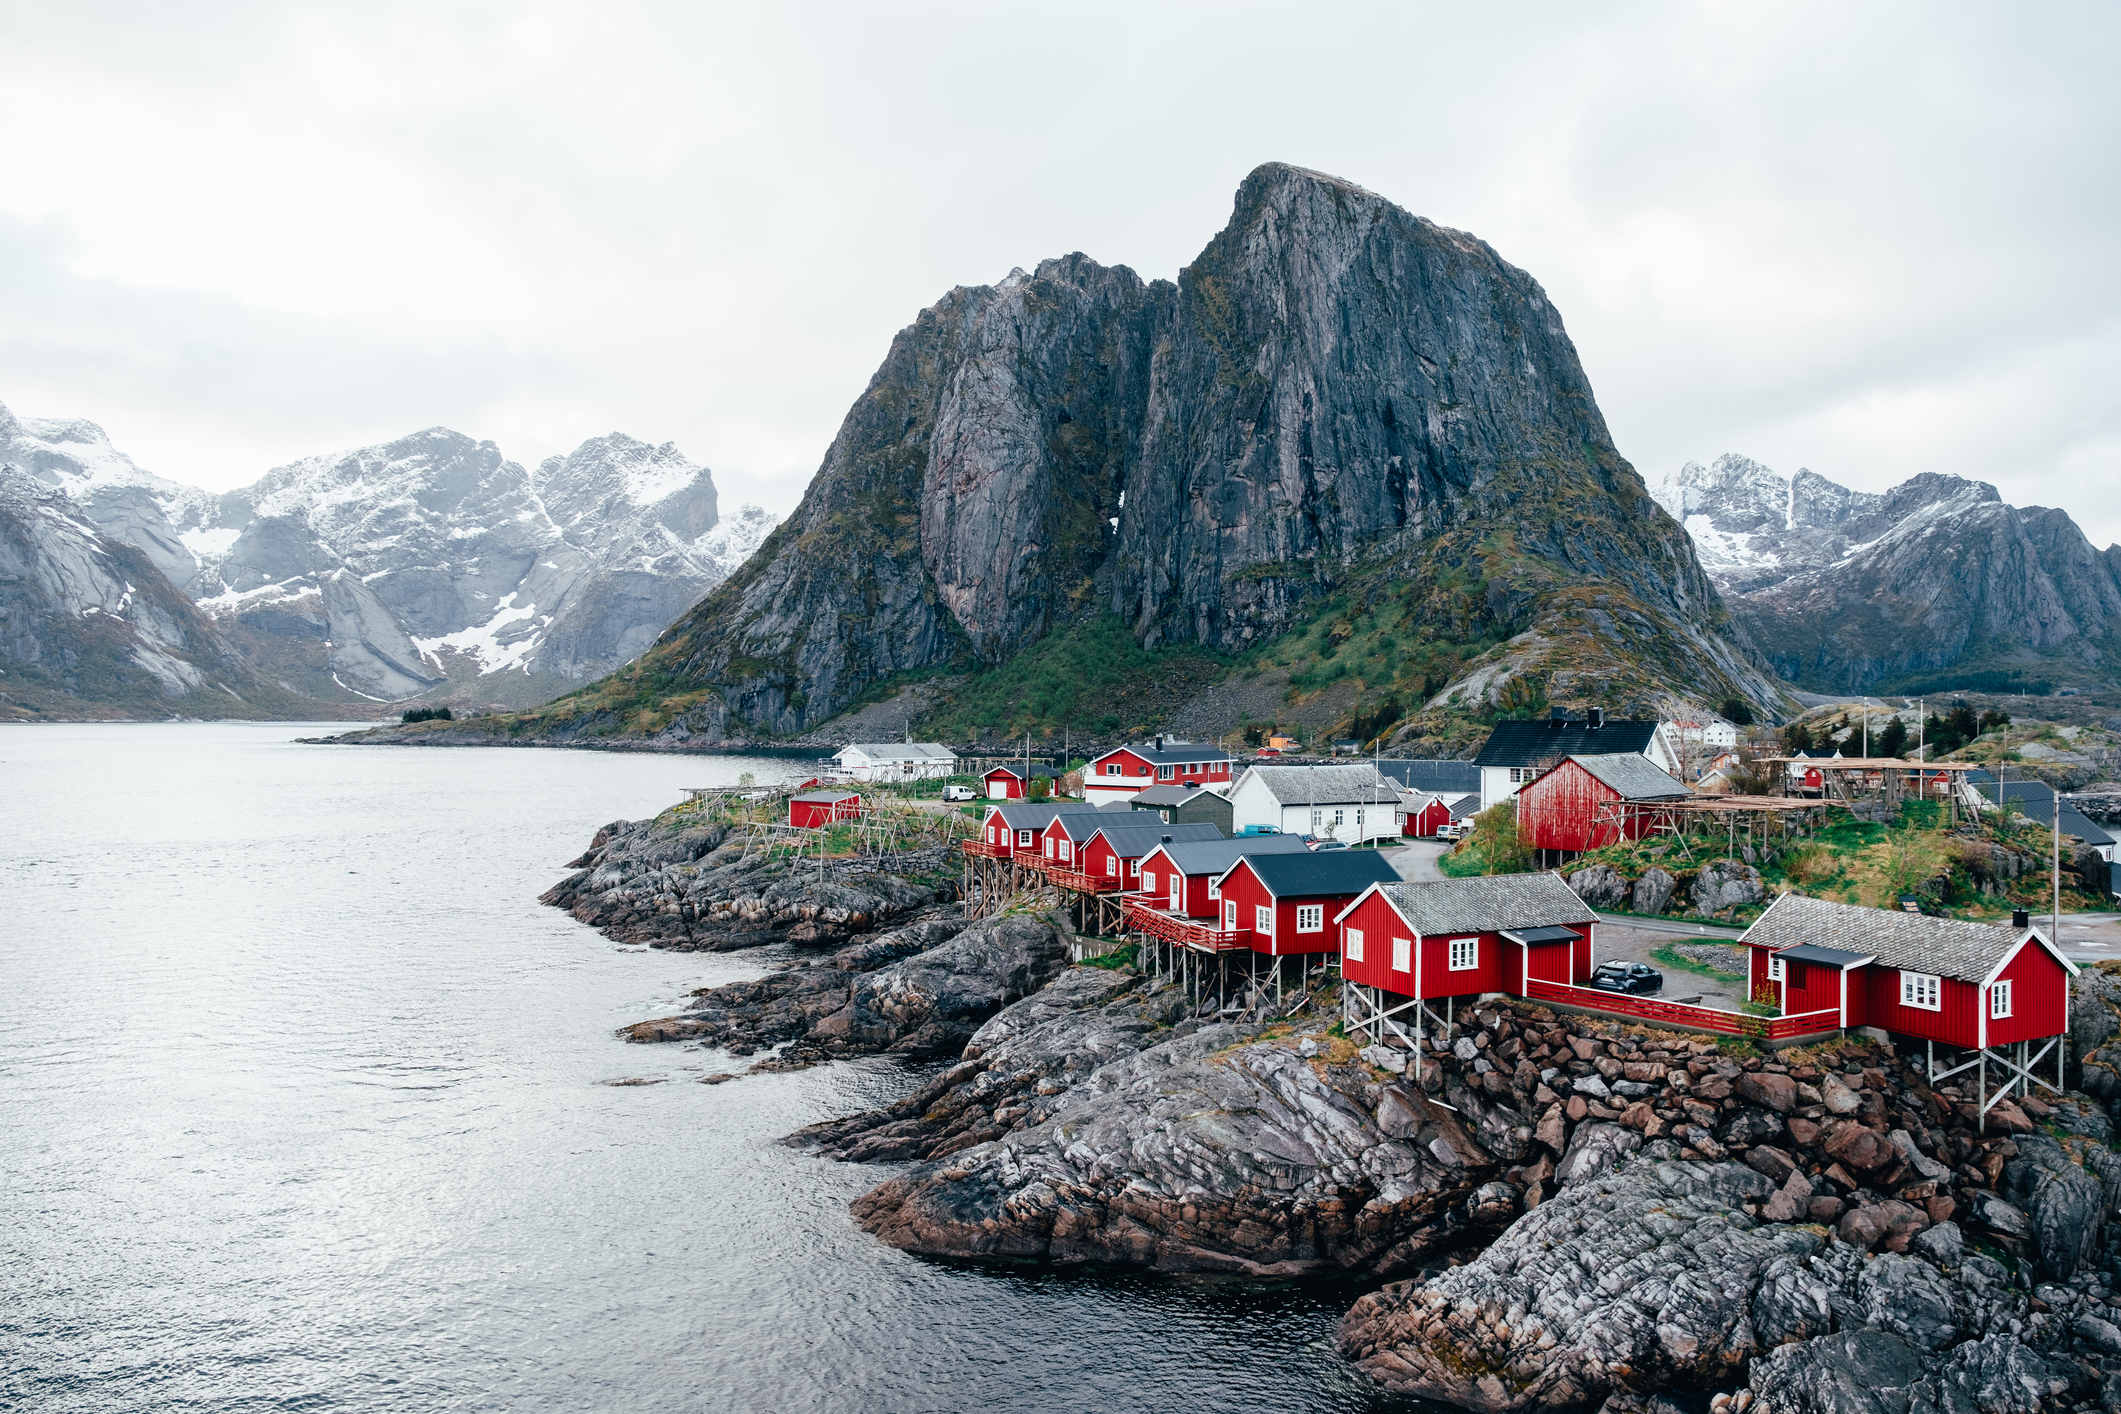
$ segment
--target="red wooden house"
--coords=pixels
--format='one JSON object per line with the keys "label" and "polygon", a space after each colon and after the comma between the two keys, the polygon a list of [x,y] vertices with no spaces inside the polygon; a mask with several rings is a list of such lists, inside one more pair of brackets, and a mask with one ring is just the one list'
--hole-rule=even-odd
{"label": "red wooden house", "polygon": [[1517,828],[1521,843],[1533,850],[1541,865],[1555,864],[1623,838],[1640,838],[1649,823],[1642,812],[1624,810],[1623,803],[1679,800],[1691,794],[1685,785],[1639,753],[1569,755],[1523,785],[1517,796]]}
{"label": "red wooden house", "polygon": [[863,812],[862,800],[857,792],[829,788],[795,794],[789,798],[788,822],[792,827],[819,828],[840,821],[858,818]]}
{"label": "red wooden house", "polygon": [[1938,1079],[1979,1064],[1984,1091],[1991,1062],[2005,1068],[2000,1096],[2029,1082],[2047,1084],[2031,1072],[2068,1029],[2070,979],[2079,971],[2021,911],[2007,927],[1848,905],[1785,893],[1747,931],[1751,991],[1756,998],[1773,997],[1785,1016],[1824,1015],[1846,1027],[1871,1027],[1926,1043],[1933,1059],[1936,1045],[1976,1052],[1974,1059],[1931,1076]]}
{"label": "red wooden house", "polygon": [[1234,759],[1222,748],[1186,743],[1173,743],[1159,737],[1151,743],[1118,747],[1089,761],[1083,772],[1085,798],[1093,802],[1130,799],[1134,794],[1153,785],[1191,783],[1202,787],[1226,785],[1232,780]]}
{"label": "red wooden house", "polygon": [[1156,907],[1179,917],[1217,919],[1222,911],[1218,881],[1240,858],[1256,854],[1309,853],[1308,848],[1297,835],[1255,835],[1231,839],[1208,839],[1162,843],[1141,858],[1137,891]]}
{"label": "red wooden house", "polygon": [[983,777],[985,798],[996,800],[1020,800],[1028,797],[1032,780],[1045,779],[1049,792],[1053,788],[1056,778],[1052,768],[1039,766],[1029,767],[1002,765],[989,770]]}
{"label": "red wooden house", "polygon": [[1096,881],[1101,889],[1132,890],[1138,886],[1140,865],[1146,855],[1164,845],[1181,842],[1209,842],[1223,840],[1222,832],[1212,823],[1167,824],[1130,810],[1123,818],[1105,815],[1094,832],[1077,852],[1076,870]]}
{"label": "red wooden house", "polygon": [[1528,979],[1570,984],[1588,976],[1593,968],[1595,913],[1556,873],[1487,876],[1420,883],[1386,882],[1366,890],[1338,914],[1343,977],[1352,1021],[1382,1041],[1391,1018],[1428,1002],[1495,993],[1524,995]]}
{"label": "red wooden house", "polygon": [[1332,920],[1355,897],[1374,884],[1396,881],[1399,875],[1377,850],[1345,850],[1321,852],[1250,854],[1239,859],[1217,879],[1223,911],[1222,926],[1255,952],[1275,956],[1339,954],[1339,932]]}
{"label": "red wooden house", "polygon": [[1039,842],[1043,831],[1059,814],[1074,812],[1097,813],[1095,808],[1082,802],[1000,804],[989,807],[982,821],[980,839],[967,842],[971,852],[999,858],[1011,858],[1019,854],[1036,857],[1040,855]]}

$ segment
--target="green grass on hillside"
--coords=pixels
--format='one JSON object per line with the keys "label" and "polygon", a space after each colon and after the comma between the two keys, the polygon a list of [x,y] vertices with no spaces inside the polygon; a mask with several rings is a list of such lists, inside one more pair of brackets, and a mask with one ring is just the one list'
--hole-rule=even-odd
{"label": "green grass on hillside", "polygon": [[1064,729],[1097,737],[1138,736],[1154,729],[1164,714],[1200,688],[1221,679],[1238,660],[1193,647],[1152,650],[1141,647],[1117,616],[1108,615],[1058,629],[1001,665],[973,674],[942,704],[916,724],[918,734],[949,740],[1008,738],[1029,730],[1038,738],[1057,737]]}

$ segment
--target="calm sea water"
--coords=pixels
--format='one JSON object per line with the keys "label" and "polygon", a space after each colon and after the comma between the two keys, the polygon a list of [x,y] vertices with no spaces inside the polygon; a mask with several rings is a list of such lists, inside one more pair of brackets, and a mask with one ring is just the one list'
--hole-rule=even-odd
{"label": "calm sea water", "polygon": [[1369,1393],[1330,1353],[1330,1333],[1350,1294],[1143,1278],[1004,1273],[924,1262],[882,1247],[852,1225],[845,1205],[885,1172],[805,1157],[774,1142],[801,1124],[895,1099],[915,1077],[883,1060],[702,1086],[728,1059],[689,1048],[625,1046],[612,1028],[668,1009],[688,988],[757,974],[768,955],[682,956],[619,948],[535,900],[604,821],[654,813],[687,786],[781,773],[786,762],[512,750],[347,749],[294,744],[314,727],[170,724],[0,728],[0,1406],[41,1410],[1022,1410],[1372,1409]]}

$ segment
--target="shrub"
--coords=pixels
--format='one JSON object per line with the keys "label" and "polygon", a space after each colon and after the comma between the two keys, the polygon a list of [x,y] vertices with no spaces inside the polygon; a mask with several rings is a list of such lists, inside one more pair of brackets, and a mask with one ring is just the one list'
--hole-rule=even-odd
{"label": "shrub", "polygon": [[411,724],[429,721],[454,721],[452,710],[448,707],[443,707],[427,707],[408,709],[401,715],[401,724]]}

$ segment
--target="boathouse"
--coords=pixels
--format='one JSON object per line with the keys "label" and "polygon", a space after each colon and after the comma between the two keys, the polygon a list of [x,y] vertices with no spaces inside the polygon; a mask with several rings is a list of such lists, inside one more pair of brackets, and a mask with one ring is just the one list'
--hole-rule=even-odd
{"label": "boathouse", "polygon": [[801,828],[818,828],[840,821],[858,818],[863,813],[862,800],[857,792],[827,788],[799,793],[789,797],[788,825]]}
{"label": "boathouse", "polygon": [[1052,767],[1034,766],[999,765],[986,772],[983,777],[985,797],[992,800],[1022,800],[1029,796],[1032,782],[1044,779],[1049,793],[1054,792],[1057,778]]}
{"label": "boathouse", "polygon": [[1217,880],[1223,910],[1222,927],[1253,951],[1274,956],[1339,954],[1338,930],[1331,920],[1370,885],[1396,881],[1399,875],[1378,851],[1354,850],[1248,855],[1237,860]]}
{"label": "boathouse", "polygon": [[1097,814],[1096,808],[1083,802],[991,804],[982,822],[979,853],[993,858],[1011,858],[1017,855],[1038,856],[1041,832],[1060,814],[1074,812]]}
{"label": "boathouse", "polygon": [[[2004,1095],[2036,1083],[2058,1089],[2064,1057],[2061,1048],[2069,1026],[2070,980],[2079,970],[2022,910],[2003,926],[1855,906],[1785,893],[1748,929],[1742,940],[1749,949],[1749,986],[1755,998],[1773,997],[1785,1016],[1831,1011],[1844,1027],[1870,1027],[1926,1044],[1932,1082],[1978,1066],[1984,1111]],[[1941,1071],[1934,1057],[1937,1045],[1972,1054]],[[2056,1084],[2050,1084],[2035,1073],[2052,1052]],[[2001,1067],[2001,1089],[1989,1093],[1990,1066]]]}
{"label": "boathouse", "polygon": [[1161,843],[1140,859],[1138,892],[1148,904],[1180,917],[1215,919],[1221,914],[1220,878],[1240,859],[1250,855],[1310,852],[1299,837],[1286,835],[1256,835],[1237,838]]}
{"label": "boathouse", "polygon": [[1085,798],[1095,803],[1128,799],[1140,791],[1159,784],[1227,785],[1233,777],[1234,758],[1220,747],[1178,742],[1157,736],[1151,743],[1126,745],[1106,752],[1087,763],[1083,773]]}
{"label": "boathouse", "polygon": [[956,773],[957,758],[950,749],[938,743],[855,743],[842,747],[832,758],[841,773],[857,781],[891,781],[944,778]]}
{"label": "boathouse", "polygon": [[1135,889],[1138,884],[1142,858],[1160,846],[1182,842],[1223,840],[1222,832],[1210,823],[1168,824],[1135,815],[1134,821],[1102,815],[1101,822],[1079,850],[1076,868],[1100,889]]}
{"label": "boathouse", "polygon": [[[1369,888],[1337,914],[1348,1026],[1381,1041],[1389,1034],[1419,1033],[1426,1004],[1494,993],[1524,995],[1531,980],[1571,984],[1591,974],[1595,949],[1596,912],[1555,873],[1527,873],[1413,883],[1387,882]],[[1448,1025],[1449,1010],[1437,1022]]]}
{"label": "boathouse", "polygon": [[1474,760],[1481,772],[1481,806],[1482,810],[1514,797],[1523,787],[1565,756],[1632,754],[1640,755],[1666,772],[1676,774],[1681,767],[1666,734],[1656,720],[1607,719],[1602,709],[1592,708],[1584,719],[1570,718],[1558,707],[1547,720],[1499,722]]}
{"label": "boathouse", "polygon": [[1521,787],[1517,800],[1517,827],[1520,843],[1535,852],[1536,863],[1549,867],[1619,840],[1640,838],[1650,826],[1647,812],[1617,810],[1618,803],[1680,800],[1691,794],[1686,785],[1638,753],[1569,755]]}

